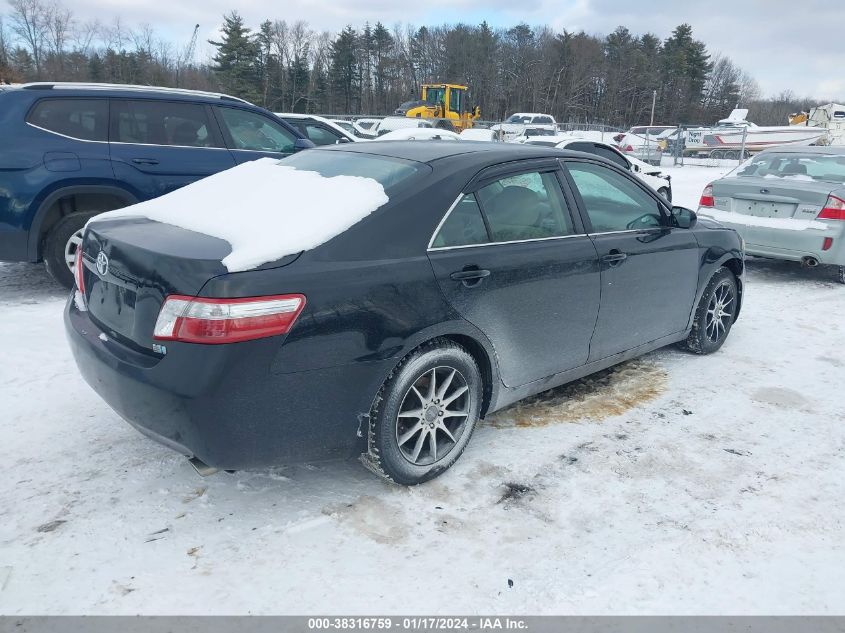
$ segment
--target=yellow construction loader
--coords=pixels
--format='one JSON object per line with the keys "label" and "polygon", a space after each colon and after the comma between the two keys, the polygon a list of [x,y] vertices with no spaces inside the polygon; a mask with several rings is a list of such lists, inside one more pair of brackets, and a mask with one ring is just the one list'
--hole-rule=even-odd
{"label": "yellow construction loader", "polygon": [[416,118],[437,119],[436,127],[453,128],[458,132],[472,127],[474,121],[480,117],[480,108],[477,106],[470,108],[467,102],[467,86],[443,83],[444,84],[423,84],[421,91],[421,100],[405,102],[394,111],[396,115]]}

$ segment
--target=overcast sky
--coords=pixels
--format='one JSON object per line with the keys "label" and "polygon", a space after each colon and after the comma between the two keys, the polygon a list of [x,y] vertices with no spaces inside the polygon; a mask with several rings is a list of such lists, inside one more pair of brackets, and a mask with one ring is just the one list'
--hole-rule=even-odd
{"label": "overcast sky", "polygon": [[[167,2],[160,0],[64,0],[80,19],[97,18],[108,24],[117,14],[128,24],[148,23],[178,44],[188,41],[194,24],[200,23],[203,40],[215,34],[224,13],[236,8],[253,28],[264,19],[306,20],[315,30],[337,31],[348,24],[358,27],[366,21],[380,21],[390,27],[399,21],[418,25],[462,22],[479,23],[484,20],[496,27],[508,27],[522,21],[532,24],[548,24],[559,30],[606,34],[623,24],[636,34],[652,32],[664,40],[676,25],[686,21],[693,26],[695,36],[705,42],[711,52],[725,53],[757,80],[764,94],[770,96],[785,90],[822,99],[845,98],[845,0],[426,0],[420,3],[397,0],[284,0],[275,3],[264,0],[182,0]],[[208,46],[199,46],[199,55],[208,56]]]}

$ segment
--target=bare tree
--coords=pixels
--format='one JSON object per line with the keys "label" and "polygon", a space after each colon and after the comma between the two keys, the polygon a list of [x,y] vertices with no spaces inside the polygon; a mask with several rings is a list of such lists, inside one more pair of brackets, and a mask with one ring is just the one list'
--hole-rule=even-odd
{"label": "bare tree", "polygon": [[55,0],[54,2],[44,7],[44,14],[46,30],[46,42],[48,50],[58,58],[61,58],[65,52],[68,41],[73,35],[74,22],[72,12]]}
{"label": "bare tree", "polygon": [[26,44],[32,56],[37,78],[41,78],[44,46],[48,31],[48,10],[41,0],[9,0],[11,11],[10,19],[12,31]]}

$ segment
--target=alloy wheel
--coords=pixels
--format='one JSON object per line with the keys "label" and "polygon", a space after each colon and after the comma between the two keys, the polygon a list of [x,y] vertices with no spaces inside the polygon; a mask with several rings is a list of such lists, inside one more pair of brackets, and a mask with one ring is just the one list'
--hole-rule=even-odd
{"label": "alloy wheel", "polygon": [[438,366],[424,373],[416,379],[404,396],[396,421],[396,439],[398,447],[406,460],[415,465],[428,466],[445,458],[455,446],[465,430],[470,410],[471,392],[465,378],[457,369],[446,366]]}
{"label": "alloy wheel", "polygon": [[70,270],[73,272],[75,264],[75,260],[77,251],[81,246],[84,232],[84,228],[81,228],[70,236],[65,245],[64,254],[65,262]]}
{"label": "alloy wheel", "polygon": [[726,279],[716,287],[712,295],[705,314],[705,334],[710,341],[715,343],[725,336],[733,317],[735,300],[733,285]]}

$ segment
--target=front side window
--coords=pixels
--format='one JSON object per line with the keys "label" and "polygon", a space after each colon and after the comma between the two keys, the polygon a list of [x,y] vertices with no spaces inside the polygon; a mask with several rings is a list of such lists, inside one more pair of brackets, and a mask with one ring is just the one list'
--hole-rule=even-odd
{"label": "front side window", "polygon": [[572,234],[573,230],[570,215],[556,176],[553,172],[529,172],[500,179],[480,189],[478,195],[489,226],[491,241],[500,242],[547,238]]}
{"label": "front side window", "polygon": [[426,88],[426,103],[429,105],[437,105],[445,102],[445,88]]}
{"label": "front side window", "polygon": [[224,124],[228,130],[234,144],[233,149],[287,153],[294,152],[295,136],[281,125],[260,114],[235,108],[219,108]]}
{"label": "front side window", "polygon": [[592,163],[573,163],[567,163],[567,168],[580,194],[595,233],[651,228],[661,226],[663,221],[658,202],[631,180],[609,168]]}
{"label": "front side window", "polygon": [[199,104],[146,100],[114,100],[111,117],[113,126],[112,141],[121,143],[189,147],[223,147],[210,121],[205,106]]}
{"label": "front side window", "polygon": [[306,136],[317,146],[337,144],[341,137],[340,134],[332,132],[317,124],[306,123],[304,127]]}
{"label": "front side window", "polygon": [[454,206],[432,242],[432,247],[437,248],[473,245],[485,243],[489,241],[487,232],[479,205],[474,194],[467,194],[462,196],[458,203]]}
{"label": "front side window", "polygon": [[53,132],[78,139],[92,141],[108,141],[108,101],[104,99],[43,99],[38,102],[27,118],[28,123]]}

